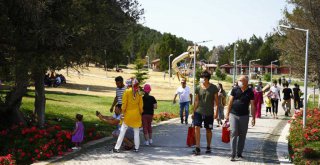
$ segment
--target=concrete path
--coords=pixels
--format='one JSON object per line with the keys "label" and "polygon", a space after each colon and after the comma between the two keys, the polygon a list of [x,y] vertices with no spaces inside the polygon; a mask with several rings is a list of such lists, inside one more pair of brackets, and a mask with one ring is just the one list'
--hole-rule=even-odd
{"label": "concrete path", "polygon": [[[74,154],[71,154],[63,158],[51,163],[56,164],[74,165],[72,164],[111,164],[109,165],[116,164],[132,164],[143,165],[150,164],[154,165],[169,164],[235,164],[279,164],[276,149],[278,138],[283,128],[287,122],[287,118],[284,117],[284,112],[279,104],[279,119],[274,119],[269,116],[265,116],[265,108],[263,107],[262,112],[263,116],[261,119],[257,119],[255,127],[249,126],[245,148],[243,155],[245,160],[238,160],[235,162],[231,162],[229,157],[230,149],[230,144],[221,143],[221,127],[214,127],[213,132],[213,137],[212,141],[213,153],[208,155],[204,153],[206,145],[205,130],[202,129],[201,143],[202,151],[200,156],[193,156],[192,153],[193,148],[186,147],[186,141],[188,125],[184,125],[180,124],[178,119],[174,119],[167,123],[153,128],[154,135],[153,139],[154,143],[152,146],[147,146],[141,145],[139,153],[135,153],[131,151],[123,151],[120,153],[109,153],[113,146],[111,145],[115,140],[93,146]],[[141,143],[144,141],[142,138],[144,134],[140,133]]]}

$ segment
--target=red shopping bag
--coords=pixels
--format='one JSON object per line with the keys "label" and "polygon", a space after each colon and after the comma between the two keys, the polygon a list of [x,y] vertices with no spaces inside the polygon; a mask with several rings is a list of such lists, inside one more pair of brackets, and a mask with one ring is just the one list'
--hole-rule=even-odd
{"label": "red shopping bag", "polygon": [[188,126],[187,140],[186,143],[188,147],[190,147],[196,144],[195,137],[195,128],[192,124],[189,128]]}
{"label": "red shopping bag", "polygon": [[222,129],[222,142],[227,143],[231,142],[230,141],[230,132],[229,128],[230,126],[228,121],[227,121],[223,124]]}

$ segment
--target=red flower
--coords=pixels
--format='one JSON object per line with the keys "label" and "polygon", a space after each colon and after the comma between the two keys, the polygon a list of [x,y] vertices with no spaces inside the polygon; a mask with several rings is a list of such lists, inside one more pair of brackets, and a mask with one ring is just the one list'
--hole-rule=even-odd
{"label": "red flower", "polygon": [[39,150],[37,149],[35,149],[35,153],[39,153]]}

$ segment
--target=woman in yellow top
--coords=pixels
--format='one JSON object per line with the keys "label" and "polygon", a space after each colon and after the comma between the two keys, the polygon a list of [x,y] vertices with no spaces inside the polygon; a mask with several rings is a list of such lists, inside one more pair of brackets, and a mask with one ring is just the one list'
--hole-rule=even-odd
{"label": "woman in yellow top", "polygon": [[118,137],[116,145],[112,152],[114,152],[118,153],[120,148],[127,129],[128,127],[132,127],[134,131],[134,141],[135,147],[134,151],[138,153],[139,145],[140,145],[139,130],[140,126],[141,128],[142,122],[143,102],[141,93],[140,95],[139,92],[139,84],[137,80],[135,79],[131,79],[131,81],[126,81],[128,87],[125,91],[122,97],[122,106],[123,120],[122,125],[120,129],[120,133]]}

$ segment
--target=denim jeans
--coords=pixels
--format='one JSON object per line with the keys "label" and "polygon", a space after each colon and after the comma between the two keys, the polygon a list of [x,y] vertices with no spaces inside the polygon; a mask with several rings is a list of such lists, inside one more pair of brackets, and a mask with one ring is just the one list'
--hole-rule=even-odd
{"label": "denim jeans", "polygon": [[183,110],[185,110],[185,121],[188,121],[189,109],[189,103],[191,102],[187,101],[189,102],[184,102],[180,103],[180,117],[182,122],[183,120]]}

